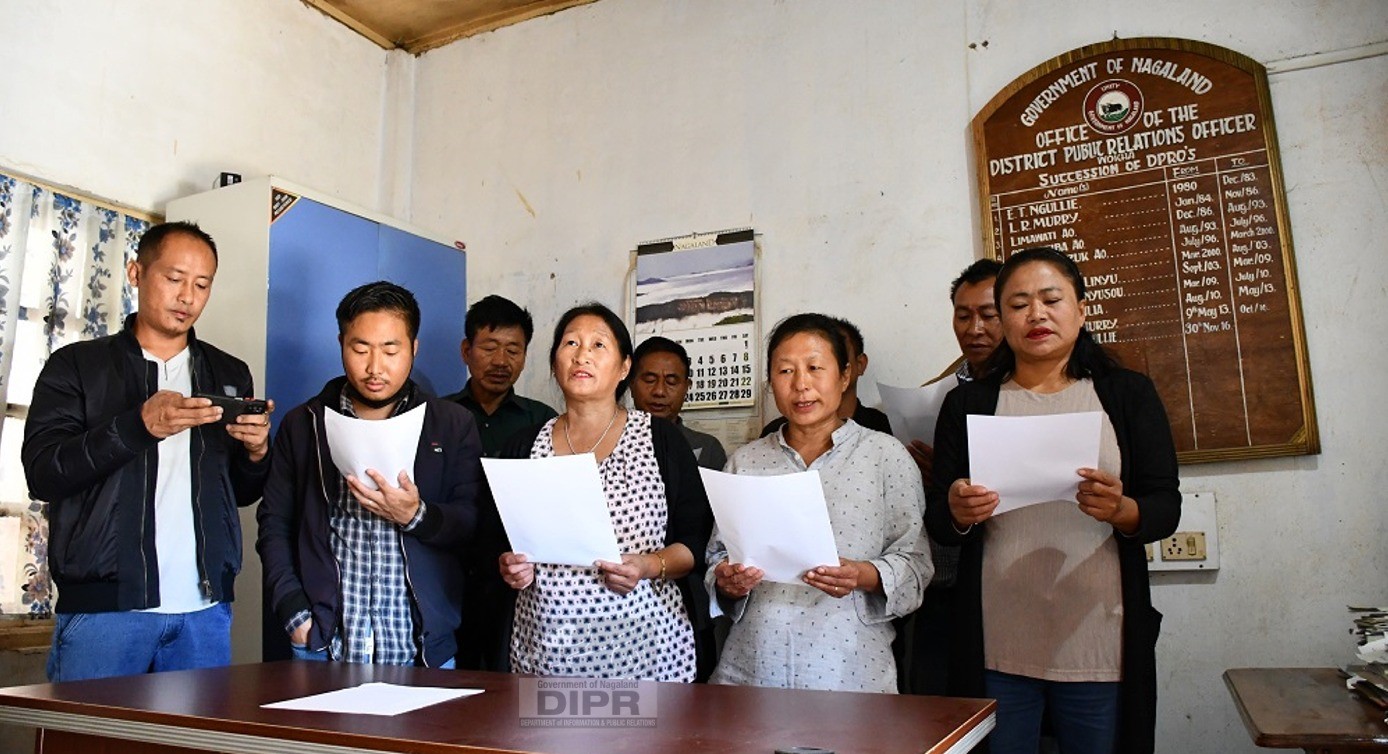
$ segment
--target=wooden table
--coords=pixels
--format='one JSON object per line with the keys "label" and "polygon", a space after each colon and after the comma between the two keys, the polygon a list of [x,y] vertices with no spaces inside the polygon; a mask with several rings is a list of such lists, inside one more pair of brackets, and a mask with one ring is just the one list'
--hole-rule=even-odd
{"label": "wooden table", "polygon": [[1334,668],[1255,668],[1226,670],[1224,678],[1241,716],[1256,745],[1271,748],[1301,748],[1308,752],[1323,754],[1388,750],[1388,728],[1382,711],[1359,699],[1345,687],[1345,681]]}
{"label": "wooden table", "polygon": [[[753,752],[769,754],[778,747],[811,746],[843,752],[927,752],[938,754],[970,751],[994,726],[994,701],[986,700],[657,683],[657,716],[654,728],[564,728],[522,727],[519,701],[527,680],[510,674],[287,661],[283,662],[0,689],[0,721],[40,727],[38,754],[81,751],[85,754],[187,754],[188,750],[252,754],[285,753],[343,754],[347,751],[443,753],[472,752]],[[411,685],[484,689],[483,693],[391,717],[261,709],[262,704],[344,688],[374,681]]]}

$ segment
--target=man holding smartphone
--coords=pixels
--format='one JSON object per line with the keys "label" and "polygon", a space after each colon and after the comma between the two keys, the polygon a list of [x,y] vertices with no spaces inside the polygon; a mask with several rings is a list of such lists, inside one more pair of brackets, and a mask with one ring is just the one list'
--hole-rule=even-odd
{"label": "man holding smartphone", "polygon": [[57,617],[47,669],[52,682],[224,665],[230,662],[230,604],[241,559],[238,508],[259,500],[269,467],[269,413],[239,413],[234,419],[212,400],[195,394],[250,398],[254,391],[247,364],[195,337],[192,329],[208,300],[217,267],[216,243],[194,223],[159,224],[146,231],[126,275],[138,292],[138,311],[128,317],[121,333],[65,346],[52,354],[36,381],[21,454],[32,497],[49,502],[49,568],[58,591]]}

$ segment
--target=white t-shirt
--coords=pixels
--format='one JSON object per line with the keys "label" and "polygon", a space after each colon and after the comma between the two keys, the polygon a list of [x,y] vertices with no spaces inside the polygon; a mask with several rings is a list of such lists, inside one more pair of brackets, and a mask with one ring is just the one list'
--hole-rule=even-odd
{"label": "white t-shirt", "polygon": [[[160,605],[145,611],[166,614],[195,612],[216,604],[204,597],[200,586],[192,500],[191,431],[185,430],[160,441],[157,447],[158,465],[155,493],[155,542],[160,592]],[[147,351],[143,352],[146,360],[154,362],[158,368],[158,389],[174,391],[188,397],[192,392],[190,351],[186,348],[166,361],[162,361]]]}

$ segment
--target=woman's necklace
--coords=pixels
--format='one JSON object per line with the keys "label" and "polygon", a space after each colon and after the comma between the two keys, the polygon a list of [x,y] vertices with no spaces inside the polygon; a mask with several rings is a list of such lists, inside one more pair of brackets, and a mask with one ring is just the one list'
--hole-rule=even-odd
{"label": "woman's necklace", "polygon": [[[620,410],[620,406],[615,408],[609,423],[602,434],[590,449],[582,452],[587,453],[592,453],[601,444],[612,427],[615,423],[615,418]],[[566,414],[564,428],[564,437],[572,453],[579,453],[573,444],[569,434],[569,429],[571,422]]]}

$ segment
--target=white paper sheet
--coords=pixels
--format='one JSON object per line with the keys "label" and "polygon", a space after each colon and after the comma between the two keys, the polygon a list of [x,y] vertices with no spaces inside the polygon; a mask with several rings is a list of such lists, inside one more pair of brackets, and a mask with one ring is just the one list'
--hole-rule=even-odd
{"label": "white paper sheet", "polygon": [[882,402],[882,409],[887,415],[895,437],[909,447],[911,440],[920,440],[928,445],[933,445],[935,427],[942,404],[947,393],[959,384],[952,375],[947,377],[923,387],[913,388],[895,387],[878,382],[877,386]]}
{"label": "white paper sheet", "polygon": [[590,453],[535,459],[481,459],[485,473],[513,551],[525,554],[530,561],[551,564],[590,566],[597,560],[620,562],[620,551],[612,525],[595,457]]}
{"label": "white paper sheet", "polygon": [[400,471],[406,471],[413,479],[416,454],[427,406],[421,406],[392,418],[381,420],[366,420],[349,417],[325,408],[325,429],[331,457],[335,465],[344,476],[354,475],[369,489],[376,490],[377,486],[365,472],[368,468],[375,470],[395,486]]}
{"label": "white paper sheet", "polygon": [[719,535],[728,549],[730,562],[759,567],[765,572],[764,580],[781,583],[801,583],[800,576],[809,569],[824,565],[838,565],[839,560],[818,471],[769,476],[736,475],[701,468],[700,472],[718,525]]}
{"label": "white paper sheet", "polygon": [[393,716],[450,700],[482,693],[482,689],[467,689],[406,686],[372,681],[355,687],[262,705],[263,709],[276,709]]}
{"label": "white paper sheet", "polygon": [[969,415],[967,421],[971,481],[998,493],[1000,501],[994,515],[1039,503],[1061,500],[1074,501],[1080,480],[1076,470],[1083,467],[1094,468],[1098,467],[1102,412],[1085,412],[1042,416],[1009,417]]}

